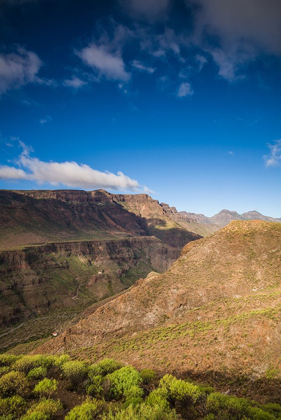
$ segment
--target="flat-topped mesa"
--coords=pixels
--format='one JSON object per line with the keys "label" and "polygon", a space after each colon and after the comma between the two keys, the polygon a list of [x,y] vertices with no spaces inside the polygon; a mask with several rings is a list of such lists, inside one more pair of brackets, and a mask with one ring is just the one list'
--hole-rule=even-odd
{"label": "flat-topped mesa", "polygon": [[81,203],[86,203],[91,202],[95,203],[108,202],[113,201],[113,195],[104,190],[87,191],[79,190],[31,190],[29,191],[19,190],[13,192],[38,199],[52,199],[59,200],[64,202]]}

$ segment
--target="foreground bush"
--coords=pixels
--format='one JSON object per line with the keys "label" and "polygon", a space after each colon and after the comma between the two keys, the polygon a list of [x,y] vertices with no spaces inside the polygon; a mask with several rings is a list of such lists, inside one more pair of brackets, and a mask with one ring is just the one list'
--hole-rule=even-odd
{"label": "foreground bush", "polygon": [[102,395],[103,391],[103,386],[104,378],[100,375],[96,375],[98,376],[91,376],[93,377],[89,378],[88,383],[86,389],[87,394],[92,396],[95,397],[99,397]]}
{"label": "foreground bush", "polygon": [[103,405],[101,402],[95,400],[89,401],[91,400],[86,400],[83,404],[74,408],[66,415],[65,420],[91,420],[93,419],[101,412]]}
{"label": "foreground bush", "polygon": [[7,397],[13,396],[13,395],[17,394],[23,397],[27,395],[29,392],[29,384],[24,374],[20,372],[14,371],[12,371],[8,373],[3,375],[0,379],[0,397],[4,398]]}
{"label": "foreground bush", "polygon": [[112,359],[105,359],[96,364],[91,365],[89,369],[89,376],[99,376],[97,375],[105,376],[108,374],[112,373],[117,370],[121,369],[123,366],[122,364]]}
{"label": "foreground bush", "polygon": [[60,401],[56,401],[51,399],[44,399],[35,404],[28,410],[26,414],[22,419],[23,420],[47,420],[52,419],[54,415],[55,415],[62,409],[62,405]]}
{"label": "foreground bush", "polygon": [[119,411],[112,412],[112,411],[102,417],[102,420],[177,420],[178,418],[175,410],[163,410],[163,408],[158,406],[149,406],[142,404],[134,407],[131,405],[124,409]]}
{"label": "foreground bush", "polygon": [[32,368],[34,369],[30,370],[27,376],[28,379],[39,379],[45,377],[47,374],[47,368],[43,367],[38,367],[36,368]]}
{"label": "foreground bush", "polygon": [[168,392],[169,397],[173,400],[184,401],[182,400],[190,399],[194,403],[197,401],[201,393],[200,388],[197,386],[191,383],[178,379],[173,376],[168,374],[163,377],[160,381],[159,386],[165,388]]}
{"label": "foreground bush", "polygon": [[84,380],[86,377],[88,369],[85,364],[85,363],[77,361],[70,361],[68,362],[67,362],[62,365],[62,369],[66,378],[70,381],[73,386],[76,387],[80,385]]}
{"label": "foreground bush", "polygon": [[26,402],[23,398],[18,395],[13,395],[15,396],[3,399],[0,398],[0,416],[4,416],[2,417],[7,418],[9,416],[14,419],[18,419],[24,412],[26,408]]}
{"label": "foreground bush", "polygon": [[119,399],[123,396],[130,398],[134,397],[138,397],[142,395],[142,391],[139,386],[142,381],[141,377],[138,371],[134,367],[128,366],[115,371],[111,374],[107,375],[107,378],[110,382],[110,392],[109,394],[111,398]]}
{"label": "foreground bush", "polygon": [[143,384],[145,384],[147,385],[157,380],[157,375],[153,370],[149,369],[145,369],[141,371],[140,370],[140,374]]}
{"label": "foreground bush", "polygon": [[0,354],[0,366],[9,366],[21,357],[22,356],[17,356],[9,354]]}
{"label": "foreground bush", "polygon": [[55,363],[56,358],[53,356],[36,355],[30,356],[31,355],[26,355],[17,360],[13,363],[12,368],[13,370],[17,370],[23,372],[27,374],[30,370],[39,367],[43,367],[47,369],[52,365]]}
{"label": "foreground bush", "polygon": [[243,398],[239,398],[218,393],[211,393],[207,399],[207,410],[214,414],[220,415],[222,419],[235,419],[268,420],[272,420],[280,417],[276,417],[272,414],[263,410],[258,407],[251,407],[250,402]]}
{"label": "foreground bush", "polygon": [[40,395],[40,397],[44,397],[43,396],[50,398],[51,395],[56,392],[58,386],[58,382],[56,381],[58,380],[45,378],[36,385],[34,389],[34,393]]}

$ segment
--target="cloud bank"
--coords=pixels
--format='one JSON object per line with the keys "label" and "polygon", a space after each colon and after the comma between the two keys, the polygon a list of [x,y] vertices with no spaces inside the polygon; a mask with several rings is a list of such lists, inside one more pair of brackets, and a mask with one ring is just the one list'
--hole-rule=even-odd
{"label": "cloud bank", "polygon": [[55,186],[63,185],[69,187],[91,189],[102,188],[114,190],[125,190],[138,191],[142,188],[137,181],[132,179],[120,172],[117,175],[109,172],[103,172],[96,170],[85,164],[80,164],[74,161],[58,162],[45,162],[30,156],[31,149],[20,142],[23,149],[16,166],[0,165],[0,179],[5,180],[22,180],[35,181],[39,184],[48,183]]}

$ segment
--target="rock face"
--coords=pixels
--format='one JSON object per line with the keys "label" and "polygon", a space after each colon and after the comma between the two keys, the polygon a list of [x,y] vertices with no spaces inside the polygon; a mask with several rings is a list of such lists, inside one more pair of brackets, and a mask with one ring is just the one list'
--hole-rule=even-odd
{"label": "rock face", "polygon": [[67,330],[59,337],[50,341],[36,351],[40,352],[62,352],[66,350],[79,353],[82,347],[88,347],[87,351],[94,359],[100,359],[106,350],[107,357],[115,357],[141,367],[147,366],[158,367],[163,363],[164,370],[195,371],[224,371],[233,369],[237,372],[250,372],[254,375],[262,375],[269,369],[281,369],[281,364],[279,355],[281,342],[281,306],[280,302],[281,292],[281,224],[261,221],[236,221],[207,238],[186,245],[180,257],[167,272],[161,275],[152,274],[136,283],[122,295],[103,305],[93,313]]}
{"label": "rock face", "polygon": [[200,236],[190,232],[184,227],[171,220],[159,203],[146,194],[128,195],[114,195],[101,190],[91,192],[70,190],[32,191],[21,191],[15,192],[1,190],[0,195],[0,249],[10,249],[16,246],[62,241],[105,239],[133,236],[155,236],[172,246],[180,248],[191,240],[199,239]]}
{"label": "rock face", "polygon": [[171,247],[152,237],[138,237],[125,239],[104,241],[56,243],[26,248],[19,251],[0,251],[0,326],[20,321],[30,316],[46,314],[54,309],[71,307],[83,304],[92,303],[117,293],[128,287],[142,275],[147,275],[150,271],[165,272],[180,254],[180,250]]}

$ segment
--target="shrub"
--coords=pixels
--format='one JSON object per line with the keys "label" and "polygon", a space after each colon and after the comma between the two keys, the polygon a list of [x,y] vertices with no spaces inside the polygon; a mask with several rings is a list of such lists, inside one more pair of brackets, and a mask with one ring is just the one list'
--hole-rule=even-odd
{"label": "shrub", "polygon": [[95,400],[89,401],[91,400],[86,400],[83,404],[75,407],[65,416],[65,420],[91,420],[94,418],[101,412],[103,405],[101,402]]}
{"label": "shrub", "polygon": [[87,369],[86,365],[82,362],[76,361],[71,361],[67,362],[62,365],[62,369],[66,378],[70,381],[73,386],[77,386],[82,382],[83,382],[87,374],[88,367]]}
{"label": "shrub", "polygon": [[11,415],[11,418],[16,419],[20,417],[24,412],[26,407],[26,403],[24,399],[18,395],[13,395],[15,396],[3,399],[0,399],[0,416],[4,416],[2,417],[6,418]]}
{"label": "shrub", "polygon": [[103,359],[103,360],[96,364],[91,365],[89,369],[89,375],[95,376],[99,375],[106,376],[106,375],[114,372],[117,370],[122,368],[123,366],[122,364],[112,359]]}
{"label": "shrub", "polygon": [[57,390],[57,386],[58,382],[54,379],[51,379],[45,378],[36,385],[34,389],[34,393],[40,395],[40,397],[46,396],[46,397],[50,398],[51,395]]}
{"label": "shrub", "polygon": [[167,401],[168,395],[168,391],[164,388],[156,388],[158,389],[152,391],[148,396],[145,401],[146,404],[153,407],[154,406],[158,406],[162,408],[164,410],[169,410],[170,408],[169,402]]}
{"label": "shrub", "polygon": [[46,376],[47,374],[47,368],[43,367],[39,367],[31,369],[27,376],[28,379],[40,379]]}
{"label": "shrub", "polygon": [[229,396],[218,393],[213,393],[208,396],[207,401],[207,410],[214,414],[219,415],[223,418],[244,418],[256,420],[272,420],[276,418],[274,415],[267,412],[260,408],[256,407],[252,407],[247,399]]}
{"label": "shrub", "polygon": [[[134,367],[128,366],[120,369],[112,373],[107,376],[110,382],[110,397],[119,399],[123,396],[127,397],[140,396],[139,391],[136,391],[140,384],[141,384],[142,380],[138,371]],[[133,395],[131,391],[132,386],[134,391],[138,395]]]}
{"label": "shrub", "polygon": [[28,382],[25,376],[22,372],[11,371],[0,378],[0,397],[9,397],[14,395],[17,394],[24,397],[28,394],[29,386]]}
{"label": "shrub", "polygon": [[6,373],[8,373],[10,370],[9,366],[1,366],[0,369],[0,376],[1,376]]}
{"label": "shrub", "polygon": [[199,387],[195,385],[185,381],[176,379],[173,375],[167,374],[160,381],[159,386],[167,389],[169,397],[174,400],[182,401],[187,398],[191,399],[194,404],[198,399],[201,394]]}
{"label": "shrub", "polygon": [[149,369],[145,369],[140,372],[140,375],[142,379],[143,384],[149,384],[157,379],[157,375],[153,370]]}
{"label": "shrub", "polygon": [[98,376],[94,376],[90,379],[89,380],[88,385],[86,389],[87,394],[96,397],[100,397],[103,391],[103,377],[100,375],[96,375]]}
{"label": "shrub", "polygon": [[52,356],[37,355],[29,356],[31,355],[27,355],[22,357],[14,363],[13,362],[12,368],[19,371],[23,372],[27,374],[31,369],[38,367],[43,367],[47,368],[53,364],[55,363],[55,358]]}
{"label": "shrub", "polygon": [[42,399],[42,400],[35,404],[28,410],[26,414],[22,419],[23,420],[49,420],[55,415],[62,409],[62,405],[60,401],[56,401],[51,399]]}
{"label": "shrub", "polygon": [[56,356],[54,360],[54,365],[58,367],[60,367],[65,363],[70,361],[70,359],[69,355],[64,354],[58,357]]}
{"label": "shrub", "polygon": [[9,354],[0,354],[0,366],[9,366],[21,357],[22,356],[17,356]]}
{"label": "shrub", "polygon": [[177,414],[176,414],[175,410],[164,411],[161,407],[157,406],[148,406],[144,404],[133,406],[131,405],[126,408],[119,411],[113,412],[112,411],[102,417],[102,420],[177,420],[178,418]]}

